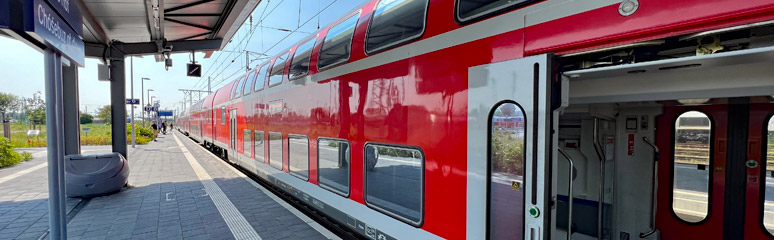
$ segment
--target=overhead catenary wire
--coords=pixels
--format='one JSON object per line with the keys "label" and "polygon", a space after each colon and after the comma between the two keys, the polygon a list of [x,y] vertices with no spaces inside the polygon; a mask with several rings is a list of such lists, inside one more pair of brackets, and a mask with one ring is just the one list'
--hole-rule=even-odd
{"label": "overhead catenary wire", "polygon": [[[245,52],[252,41],[257,29],[261,28],[261,39],[263,39],[263,28],[270,28],[263,25],[264,21],[272,15],[278,7],[282,4],[283,0],[267,13],[266,12],[269,7],[264,8],[259,20],[256,24],[252,25],[248,31],[244,32],[246,35],[233,45],[232,51],[221,51],[216,58],[216,63],[218,63],[218,67],[212,68],[205,72],[206,78],[204,77],[194,85],[193,89],[203,89],[207,88],[207,80],[212,77],[211,85],[213,89],[221,88],[223,84],[227,83],[236,76],[244,73],[244,68],[236,68],[232,72],[228,73],[229,68],[235,63],[237,59],[242,58],[241,54]],[[302,23],[299,8],[299,17],[296,28],[292,30],[286,35],[278,41],[277,41],[268,48],[263,45],[265,41],[261,41],[261,49],[264,54],[274,49],[295,33],[300,33],[301,26],[306,26],[311,20],[317,20],[317,28],[319,31],[320,25],[320,15],[337,2],[339,0],[334,0],[321,9],[314,15]],[[249,65],[256,60],[260,60],[262,58],[254,59],[247,58],[244,63]]]}

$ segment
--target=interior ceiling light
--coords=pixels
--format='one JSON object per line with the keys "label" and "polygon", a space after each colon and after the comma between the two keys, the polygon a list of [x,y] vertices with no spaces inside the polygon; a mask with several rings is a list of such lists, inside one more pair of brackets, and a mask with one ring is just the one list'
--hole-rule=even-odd
{"label": "interior ceiling light", "polygon": [[699,99],[683,99],[677,100],[680,104],[685,105],[699,105],[708,103],[711,100],[708,98],[701,98]]}

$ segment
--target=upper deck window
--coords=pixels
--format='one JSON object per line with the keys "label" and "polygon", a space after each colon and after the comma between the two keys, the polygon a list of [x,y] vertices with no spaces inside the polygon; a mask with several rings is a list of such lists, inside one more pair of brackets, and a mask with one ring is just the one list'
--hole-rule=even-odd
{"label": "upper deck window", "polygon": [[229,95],[227,95],[231,98],[229,99],[233,99],[235,95],[235,90],[237,87],[239,79],[238,79],[232,84],[232,88]]}
{"label": "upper deck window", "polygon": [[269,86],[273,86],[281,83],[283,78],[283,74],[286,60],[288,59],[289,53],[289,52],[286,54],[284,54],[277,57],[273,66],[271,69],[271,72],[269,78]]}
{"label": "upper deck window", "polygon": [[298,46],[296,50],[290,65],[288,75],[290,79],[294,79],[302,77],[308,74],[311,55],[315,43],[315,39],[311,39]]}
{"label": "upper deck window", "polygon": [[251,71],[247,77],[247,80],[244,82],[250,82],[246,84],[245,85],[243,92],[243,95],[247,95],[251,93],[252,85],[256,84],[255,83],[256,75],[257,75],[255,71]]}
{"label": "upper deck window", "polygon": [[[248,77],[242,77],[242,80],[241,80],[237,89],[235,93],[236,94],[236,98],[238,98],[242,96],[242,92],[245,87],[246,83],[251,79]],[[249,93],[249,88],[248,91]]]}
{"label": "upper deck window", "polygon": [[366,38],[365,47],[367,53],[373,53],[393,47],[398,45],[418,38],[423,34],[425,28],[428,0],[381,0],[377,4],[371,20]]}
{"label": "upper deck window", "polygon": [[242,85],[243,86],[242,82],[244,78],[245,77],[240,77],[239,80],[238,78],[234,84],[232,91],[231,99],[233,99],[237,98],[239,93],[240,93],[241,88],[238,86]]}
{"label": "upper deck window", "polygon": [[464,23],[473,20],[499,13],[504,10],[508,10],[534,2],[538,0],[457,0],[456,9],[456,14],[457,20]]}
{"label": "upper deck window", "polygon": [[345,20],[329,29],[322,44],[318,59],[318,69],[323,69],[333,67],[343,63],[347,62],[350,57],[351,49],[351,44],[355,28],[360,15],[359,11],[358,13],[351,16]]}
{"label": "upper deck window", "polygon": [[267,72],[267,69],[269,65],[268,63],[264,65],[258,70],[258,73],[255,82],[254,89],[255,91],[259,91],[263,89],[265,84]]}

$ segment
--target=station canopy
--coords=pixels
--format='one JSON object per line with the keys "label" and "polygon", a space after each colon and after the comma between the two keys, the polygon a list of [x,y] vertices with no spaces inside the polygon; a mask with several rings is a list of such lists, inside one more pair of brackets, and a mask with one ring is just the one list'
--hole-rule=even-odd
{"label": "station canopy", "polygon": [[157,62],[163,60],[165,53],[198,51],[208,52],[207,57],[215,50],[221,50],[234,35],[242,24],[250,15],[261,0],[78,0],[74,0],[81,10],[83,18],[83,39],[87,57],[107,58],[111,55],[110,50],[116,49],[123,55],[140,55],[155,54]]}

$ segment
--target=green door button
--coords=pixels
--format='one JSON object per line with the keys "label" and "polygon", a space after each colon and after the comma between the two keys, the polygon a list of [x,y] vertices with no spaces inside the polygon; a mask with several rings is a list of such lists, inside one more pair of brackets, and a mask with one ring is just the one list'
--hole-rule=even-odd
{"label": "green door button", "polygon": [[540,210],[535,206],[531,206],[528,211],[530,216],[533,216],[531,217],[535,218],[539,217],[540,213]]}

